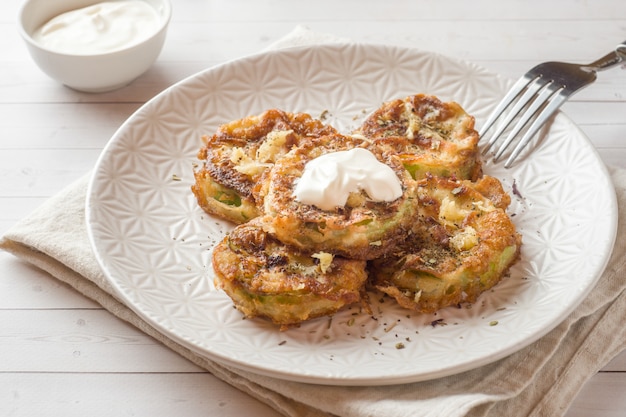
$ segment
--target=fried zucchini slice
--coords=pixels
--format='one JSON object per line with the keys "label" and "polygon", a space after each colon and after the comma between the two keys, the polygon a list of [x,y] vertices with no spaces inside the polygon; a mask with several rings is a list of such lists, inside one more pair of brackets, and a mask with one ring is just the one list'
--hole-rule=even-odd
{"label": "fried zucchini slice", "polygon": [[[410,227],[417,209],[414,200],[414,192],[415,182],[399,160],[395,156],[386,154],[368,142],[357,138],[337,134],[313,139],[294,149],[279,160],[269,172],[263,188],[264,210],[263,221],[267,231],[276,236],[280,240],[301,250],[310,251],[323,251],[353,259],[367,260],[376,258],[394,249]],[[324,154],[356,148],[367,148],[381,162],[392,168],[400,181],[402,192],[400,197],[390,202],[372,201],[364,191],[352,192],[344,206],[337,206],[332,209],[325,209],[298,201],[294,194],[297,182],[302,176],[307,163]]]}
{"label": "fried zucchini slice", "polygon": [[400,306],[423,313],[431,313],[445,307],[465,302],[474,303],[480,294],[496,285],[519,256],[521,238],[510,218],[505,212],[507,197],[498,180],[487,175],[476,184],[469,181],[457,181],[439,177],[429,176],[418,182],[417,192],[420,209],[419,218],[411,235],[397,253],[374,261],[370,264],[370,275],[374,287],[396,299]]}
{"label": "fried zucchini slice", "polygon": [[292,113],[272,108],[260,114],[243,118],[221,125],[213,136],[203,136],[204,146],[198,151],[198,159],[203,163],[194,172],[195,182],[192,186],[192,190],[202,209],[209,213],[239,224],[258,216],[261,212],[262,205],[256,198],[255,188],[266,170],[272,166],[274,162],[304,139],[334,133],[335,129],[304,113]]}
{"label": "fried zucchini slice", "polygon": [[247,317],[265,317],[284,328],[317,317],[330,315],[351,304],[365,302],[364,287],[367,277],[366,265],[364,261],[351,260],[325,253],[304,253],[285,245],[264,231],[257,218],[245,224],[236,226],[213,250],[213,266],[216,276],[215,282],[217,287],[225,291],[233,301],[235,306]]}
{"label": "fried zucchini slice", "polygon": [[200,207],[206,212],[227,220],[237,224],[242,224],[260,215],[260,211],[255,203],[253,199],[245,198],[239,193],[235,189],[227,187],[214,180],[206,169],[202,169],[194,172],[195,182],[192,186],[192,190]]}
{"label": "fried zucchini slice", "polygon": [[417,94],[385,103],[371,114],[354,133],[373,140],[379,145],[391,152],[397,153],[407,169],[416,180],[422,178],[428,173],[439,176],[476,180],[481,176],[482,171],[478,148],[479,135],[474,128],[475,119],[467,113],[457,102],[443,102],[433,95]]}

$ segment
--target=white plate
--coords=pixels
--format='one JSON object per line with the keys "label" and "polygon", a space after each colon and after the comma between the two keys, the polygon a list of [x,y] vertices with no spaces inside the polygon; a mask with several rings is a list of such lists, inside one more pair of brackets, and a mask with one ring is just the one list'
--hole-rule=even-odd
{"label": "white plate", "polygon": [[605,267],[615,239],[617,212],[614,192],[603,164],[582,132],[561,113],[544,133],[548,136],[528,159],[509,171],[487,163],[486,172],[499,178],[510,193],[514,182],[522,197],[514,196],[510,212],[524,239],[522,258],[505,280],[470,307],[448,308],[434,315],[409,314],[389,299],[380,304],[378,295],[372,299],[375,317],[358,313],[358,307],[282,332],[263,320],[243,320],[226,295],[213,287],[209,250],[232,227],[201,212],[189,188],[193,181],[192,168],[203,134],[211,134],[219,124],[274,107],[317,115],[328,109],[328,122],[345,131],[358,124],[360,118],[386,100],[423,92],[458,102],[481,123],[503,93],[509,82],[474,65],[418,50],[372,45],[331,45],[291,49],[260,54],[212,68],[178,83],[151,100],[124,123],[105,148],[99,160],[88,193],[87,208],[88,228],[94,251],[105,274],[123,301],[150,324],[172,339],[217,362],[264,375],[302,382],[343,385],[379,385],[425,380],[468,370],[498,360],[533,342],[560,323],[588,293]]}

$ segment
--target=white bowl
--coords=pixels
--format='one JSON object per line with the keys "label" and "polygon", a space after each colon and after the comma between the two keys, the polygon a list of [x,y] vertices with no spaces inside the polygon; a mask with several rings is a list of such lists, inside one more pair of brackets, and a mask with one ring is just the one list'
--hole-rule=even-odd
{"label": "white bowl", "polygon": [[89,54],[78,54],[60,53],[43,46],[33,38],[33,33],[50,19],[62,13],[96,4],[103,0],[26,0],[19,13],[19,29],[33,59],[43,72],[52,78],[73,89],[88,92],[101,92],[110,91],[125,86],[142,74],[154,63],[160,53],[164,43],[171,14],[171,5],[169,0],[143,0],[156,10],[159,20],[158,29],[148,38],[137,44],[110,52]]}

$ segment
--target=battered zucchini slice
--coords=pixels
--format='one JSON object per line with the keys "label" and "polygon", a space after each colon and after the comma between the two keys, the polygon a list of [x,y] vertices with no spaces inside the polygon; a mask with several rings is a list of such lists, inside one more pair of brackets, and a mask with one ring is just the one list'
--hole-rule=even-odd
{"label": "battered zucchini slice", "polygon": [[[353,259],[367,260],[376,258],[390,252],[401,241],[413,222],[417,208],[414,201],[415,182],[399,160],[393,155],[386,154],[368,142],[357,138],[337,134],[313,139],[294,149],[279,160],[270,171],[261,192],[264,202],[264,210],[263,221],[265,229],[282,241],[304,251],[323,251]],[[306,204],[298,200],[294,194],[296,184],[302,177],[307,163],[322,155],[356,148],[365,148],[372,152],[376,159],[390,167],[396,175],[400,183],[401,193],[400,197],[392,201],[373,201],[365,191],[352,192],[344,205],[324,209],[312,204]]]}
{"label": "battered zucchini slice", "polygon": [[416,180],[422,178],[428,173],[438,176],[475,180],[481,176],[482,171],[478,147],[479,136],[474,127],[475,119],[464,111],[460,105],[454,102],[443,102],[433,95],[417,94],[385,103],[371,114],[354,133],[370,139],[387,150],[397,153],[407,169]]}
{"label": "battered zucchini slice", "polygon": [[265,232],[259,223],[258,218],[245,224],[237,226],[213,249],[213,267],[216,274],[216,286],[224,290],[234,302],[235,307],[247,317],[265,317],[284,328],[317,317],[330,315],[349,305],[360,302],[365,303],[364,286],[367,279],[366,262],[346,259],[326,253],[307,253],[298,251],[282,243]]}
{"label": "battered zucchini slice", "polygon": [[206,212],[223,218],[237,224],[242,224],[260,215],[260,211],[255,203],[253,199],[243,197],[235,189],[227,187],[219,183],[212,177],[207,169],[202,169],[194,172],[195,182],[192,186],[192,190],[200,207]]}
{"label": "battered zucchini slice", "polygon": [[373,261],[370,266],[371,279],[374,287],[396,299],[401,306],[423,313],[431,313],[445,307],[465,302],[475,302],[479,295],[499,282],[519,255],[521,239],[505,209],[509,200],[497,179],[487,176],[475,183],[468,181],[457,181],[439,177],[428,176],[418,182],[417,191],[420,213],[413,232],[395,254]]}
{"label": "battered zucchini slice", "polygon": [[334,133],[335,129],[304,113],[291,113],[276,109],[271,109],[260,114],[240,119],[221,125],[213,136],[203,136],[204,146],[198,151],[198,158],[203,164],[194,172],[195,182],[192,186],[192,190],[202,209],[209,213],[240,224],[261,214],[262,204],[257,199],[256,189],[264,173],[283,155],[302,141],[309,138]]}

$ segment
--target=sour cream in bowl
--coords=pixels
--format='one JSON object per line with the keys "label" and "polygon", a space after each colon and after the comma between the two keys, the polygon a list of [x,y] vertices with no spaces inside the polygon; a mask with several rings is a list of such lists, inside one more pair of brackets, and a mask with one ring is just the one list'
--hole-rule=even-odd
{"label": "sour cream in bowl", "polygon": [[145,72],[156,60],[163,46],[171,14],[170,0],[26,0],[20,11],[19,20],[21,34],[33,59],[45,74],[73,89],[88,92],[104,92],[123,87]]}

